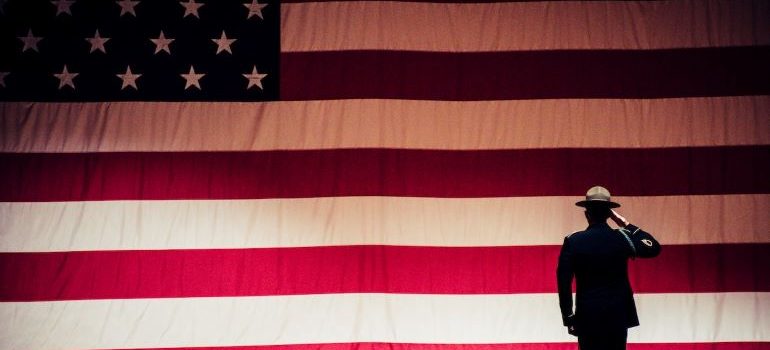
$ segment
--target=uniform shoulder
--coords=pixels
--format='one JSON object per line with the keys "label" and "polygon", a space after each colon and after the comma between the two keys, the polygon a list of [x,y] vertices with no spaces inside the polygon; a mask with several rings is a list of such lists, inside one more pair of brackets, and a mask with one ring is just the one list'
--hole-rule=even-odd
{"label": "uniform shoulder", "polygon": [[583,230],[579,230],[574,232],[573,232],[565,236],[566,239],[579,235],[584,232]]}

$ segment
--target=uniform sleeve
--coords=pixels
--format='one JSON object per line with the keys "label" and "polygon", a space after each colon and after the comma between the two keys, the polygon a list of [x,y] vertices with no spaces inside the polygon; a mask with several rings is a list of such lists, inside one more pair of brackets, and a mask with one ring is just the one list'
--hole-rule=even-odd
{"label": "uniform sleeve", "polygon": [[661,247],[658,241],[649,233],[632,224],[628,224],[624,229],[633,242],[636,252],[636,256],[643,258],[649,258],[656,257],[661,252]]}
{"label": "uniform sleeve", "polygon": [[565,239],[560,252],[557,268],[557,279],[559,302],[561,312],[564,326],[569,326],[573,325],[573,310],[572,287],[572,282],[574,275],[572,260],[572,254],[568,238]]}

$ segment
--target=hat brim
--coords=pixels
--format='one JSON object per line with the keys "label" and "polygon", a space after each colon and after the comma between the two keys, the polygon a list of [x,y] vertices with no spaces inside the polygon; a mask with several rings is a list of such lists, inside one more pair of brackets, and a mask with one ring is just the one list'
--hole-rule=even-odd
{"label": "hat brim", "polygon": [[611,208],[617,208],[621,206],[620,204],[615,202],[604,200],[585,200],[577,202],[576,201],[575,205],[580,207],[599,206],[605,206]]}

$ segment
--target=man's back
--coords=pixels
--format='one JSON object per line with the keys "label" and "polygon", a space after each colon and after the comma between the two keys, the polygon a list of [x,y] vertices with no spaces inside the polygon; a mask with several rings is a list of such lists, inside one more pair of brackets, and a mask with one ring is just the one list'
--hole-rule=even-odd
{"label": "man's back", "polygon": [[[627,225],[624,229],[614,230],[605,222],[591,223],[586,230],[573,233],[565,238],[559,256],[559,264],[557,270],[557,279],[559,291],[559,301],[565,326],[574,326],[581,332],[591,332],[624,329],[640,325],[634,302],[633,294],[628,278],[628,259],[635,257],[647,258],[657,256],[660,252],[660,244],[648,233],[633,225]],[[572,278],[576,279],[577,295],[574,315],[572,309]]]}
{"label": "man's back", "polygon": [[[569,251],[570,262],[560,261],[560,274],[566,274],[571,270],[576,280],[577,293],[575,314],[577,323],[582,330],[593,328],[603,329],[620,327],[627,328],[638,325],[638,320],[632,297],[632,293],[628,278],[627,267],[628,258],[634,255],[630,245],[621,234],[611,228],[605,223],[590,225],[587,230],[574,233],[565,240],[565,245]],[[570,265],[571,269],[565,269],[566,263]],[[566,260],[567,254],[562,254]],[[565,275],[559,277],[569,278]]]}

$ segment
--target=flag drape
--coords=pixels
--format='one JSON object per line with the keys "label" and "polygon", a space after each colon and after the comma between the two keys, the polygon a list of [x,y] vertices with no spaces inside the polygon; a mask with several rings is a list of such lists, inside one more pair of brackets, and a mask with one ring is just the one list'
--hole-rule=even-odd
{"label": "flag drape", "polygon": [[[630,221],[655,235],[664,246],[658,259],[631,261],[629,270],[642,325],[629,331],[630,350],[770,350],[770,124],[770,3],[758,0],[671,1],[401,2],[389,1],[310,1],[270,2],[258,16],[251,2],[234,2],[232,13],[258,24],[262,16],[280,16],[280,67],[267,73],[264,95],[238,74],[220,81],[213,70],[207,78],[228,87],[213,93],[204,76],[197,90],[177,75],[178,90],[147,97],[140,78],[135,92],[124,91],[119,78],[103,97],[93,85],[78,95],[88,78],[85,68],[70,91],[51,76],[50,90],[38,96],[13,87],[23,75],[1,58],[0,96],[0,342],[1,349],[240,349],[567,350],[578,346],[562,325],[556,292],[556,262],[562,237],[587,225],[575,202],[594,184],[608,187]],[[215,5],[207,2],[194,17],[187,6],[169,5],[183,25],[206,21]],[[36,56],[20,42],[27,28],[9,41],[16,59]],[[121,26],[150,12],[154,2],[136,4],[136,16],[120,13]],[[180,60],[184,41],[179,39],[163,64]],[[245,36],[231,50],[259,51]],[[147,66],[161,59],[152,45],[147,48]],[[60,22],[68,19],[46,2],[49,16]],[[226,30],[234,38],[249,27],[240,24]],[[120,39],[116,34],[106,45],[106,57]],[[205,37],[210,55],[218,47]]]}

